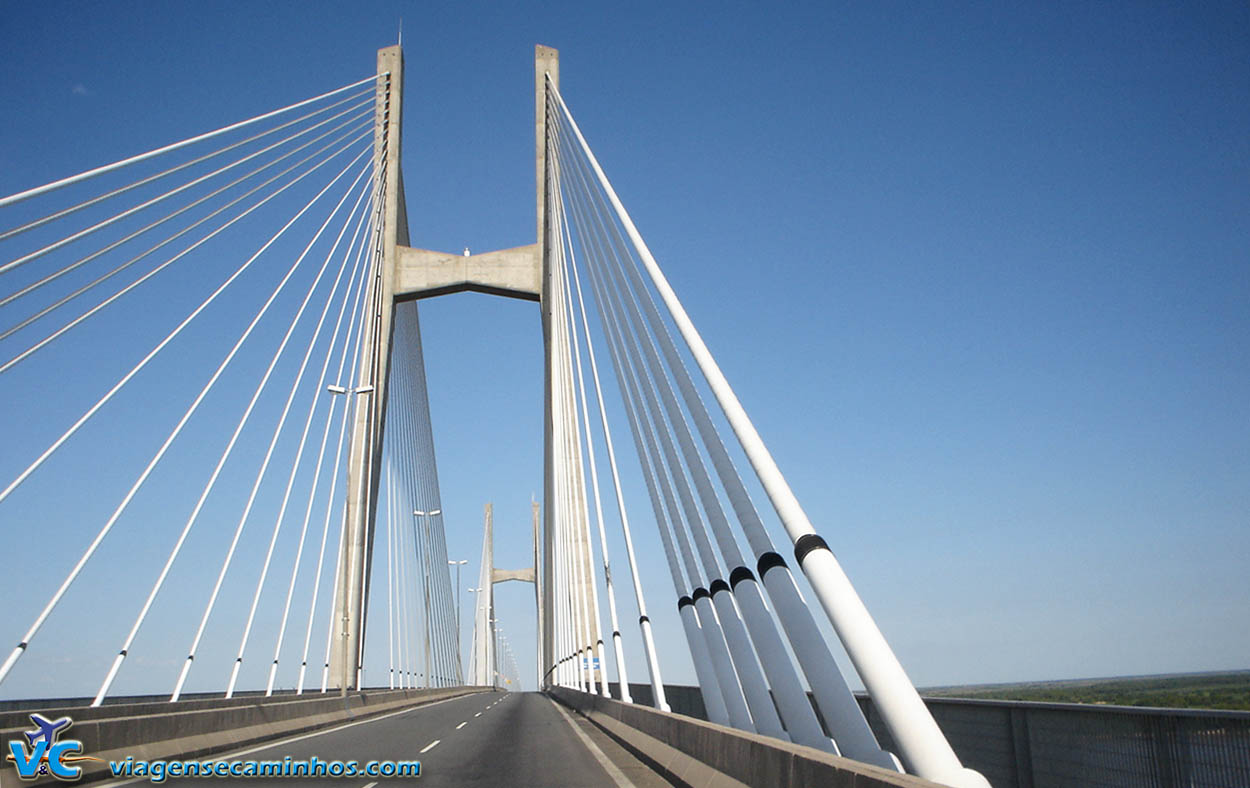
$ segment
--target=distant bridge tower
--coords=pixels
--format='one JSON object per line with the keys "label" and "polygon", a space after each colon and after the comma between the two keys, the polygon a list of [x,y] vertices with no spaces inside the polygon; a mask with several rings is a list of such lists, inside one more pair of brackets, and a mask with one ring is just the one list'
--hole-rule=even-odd
{"label": "distant bridge tower", "polygon": [[[558,51],[545,46],[535,47],[535,116],[536,244],[474,254],[440,252],[410,247],[401,163],[403,58],[399,45],[378,50],[378,95],[375,134],[374,182],[381,195],[381,263],[371,280],[372,312],[358,359],[360,377],[350,451],[342,561],[336,582],[335,641],[330,667],[330,684],[343,689],[361,686],[364,639],[371,571],[370,562],[376,519],[392,342],[392,321],[395,303],[466,291],[471,291],[537,302],[540,306],[544,353],[544,493],[541,576],[534,578],[539,596],[539,665],[553,664],[551,633],[552,588],[541,581],[552,573],[554,471],[552,314],[550,250],[555,239],[545,210],[548,203],[546,83],[559,87]],[[567,466],[578,477],[576,511],[585,511],[580,451],[577,445],[559,448],[568,453]],[[589,551],[579,544],[582,582],[591,586]],[[587,650],[593,649],[595,635],[588,623],[577,638]],[[581,535],[584,527],[570,529]]]}
{"label": "distant bridge tower", "polygon": [[511,581],[527,582],[535,585],[535,599],[540,627],[543,619],[541,612],[543,603],[537,576],[539,533],[539,506],[535,501],[532,505],[533,563],[530,567],[509,570],[499,569],[494,566],[493,529],[493,507],[491,503],[485,504],[483,549],[479,581],[481,585],[476,590],[473,636],[468,683],[478,686],[495,686],[498,678],[498,656],[496,652],[497,632],[493,588],[495,584]]}

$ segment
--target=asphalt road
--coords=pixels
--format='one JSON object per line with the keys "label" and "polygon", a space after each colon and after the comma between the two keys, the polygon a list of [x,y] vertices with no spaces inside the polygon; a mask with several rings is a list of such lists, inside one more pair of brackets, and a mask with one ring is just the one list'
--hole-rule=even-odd
{"label": "asphalt road", "polygon": [[[303,785],[348,788],[419,786],[636,786],[649,788],[668,785],[595,727],[538,693],[480,693],[265,745],[215,756],[215,760],[272,760],[318,758],[324,761],[358,761],[361,766],[372,760],[421,760],[420,777],[288,778],[167,778],[162,785],[268,786]],[[153,784],[143,779],[108,782],[109,786]]]}

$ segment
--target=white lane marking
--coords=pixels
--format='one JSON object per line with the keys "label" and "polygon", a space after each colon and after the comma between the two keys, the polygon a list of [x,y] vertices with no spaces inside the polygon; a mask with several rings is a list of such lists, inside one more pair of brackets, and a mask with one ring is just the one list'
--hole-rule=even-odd
{"label": "white lane marking", "polygon": [[610,761],[602,751],[576,723],[563,707],[553,699],[549,698],[557,710],[565,719],[579,738],[619,788],[636,788],[614,763]]}
{"label": "white lane marking", "polygon": [[420,754],[423,754],[427,752],[432,749],[439,744],[441,740],[435,740],[429,744],[424,749],[420,750]]}
{"label": "white lane marking", "polygon": [[[237,752],[214,756],[213,760],[237,759],[245,755],[260,751],[279,747],[303,740],[335,732],[356,726],[376,722],[438,705],[471,696],[462,695],[437,701],[423,705],[400,710],[379,716],[347,723],[338,726],[293,737],[257,746]],[[115,781],[101,784],[98,788],[119,788],[123,786],[150,782],[149,777],[140,777],[122,781]]]}
{"label": "white lane marking", "polygon": [[374,782],[370,782],[361,787],[363,788],[375,788],[378,784],[376,781]]}
{"label": "white lane marking", "polygon": [[456,730],[460,730],[461,729],[466,725],[467,725],[467,721],[465,721],[456,726]]}
{"label": "white lane marking", "polygon": [[482,713],[483,712],[478,712],[473,716],[478,717],[480,717]]}

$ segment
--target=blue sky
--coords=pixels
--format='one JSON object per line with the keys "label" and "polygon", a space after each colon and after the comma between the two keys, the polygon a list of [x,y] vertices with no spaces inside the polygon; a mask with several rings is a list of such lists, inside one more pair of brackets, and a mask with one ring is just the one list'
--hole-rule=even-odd
{"label": "blue sky", "polygon": [[[1247,667],[1250,536],[1250,16],[1243,4],[1053,4],[1044,8],[890,4],[546,4],[540,9],[472,3],[50,4],[4,7],[0,193],[7,194],[314,95],[373,73],[375,49],[393,43],[402,15],[407,72],[404,166],[413,245],[445,250],[501,248],[533,242],[532,45],[542,42],[561,50],[562,90],[605,169],[817,527],[830,543],[917,685],[933,685]],[[530,494],[541,495],[541,341],[534,305],[463,294],[425,303],[420,311],[450,550],[476,578],[483,502],[494,501],[499,562],[524,563]],[[46,478],[40,490],[84,490],[55,517],[30,501],[18,516],[0,511],[6,541],[41,517],[70,522],[127,481],[85,447],[86,476]],[[4,583],[0,638],[16,640],[29,621],[31,585],[63,576],[60,560],[15,545],[15,582]],[[124,613],[92,659],[52,653],[20,681],[49,695],[108,664]],[[526,589],[503,586],[498,605],[526,676],[532,675],[532,606]],[[31,405],[17,385],[6,392],[6,470],[37,449],[14,413]],[[681,637],[652,535],[652,618],[671,644]],[[59,624],[67,644],[101,615],[86,594]],[[672,653],[669,681],[691,682],[688,658]],[[115,424],[115,444],[147,429],[138,421]],[[58,536],[76,556],[83,538],[71,529]],[[125,688],[140,691],[147,676],[129,675]],[[0,695],[28,695],[10,681]]]}

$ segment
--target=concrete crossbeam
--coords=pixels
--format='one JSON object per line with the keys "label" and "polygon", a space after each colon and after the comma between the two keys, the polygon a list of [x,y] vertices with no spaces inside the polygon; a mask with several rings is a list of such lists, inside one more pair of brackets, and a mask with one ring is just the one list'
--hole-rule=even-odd
{"label": "concrete crossbeam", "polygon": [[407,247],[399,247],[394,296],[401,300],[430,297],[452,293],[470,291],[534,301],[539,301],[541,289],[541,262],[538,244],[469,255],[447,253]]}
{"label": "concrete crossbeam", "polygon": [[535,579],[535,572],[533,568],[515,570],[507,570],[493,569],[492,578],[492,583],[499,583],[509,581],[517,581],[534,583]]}

